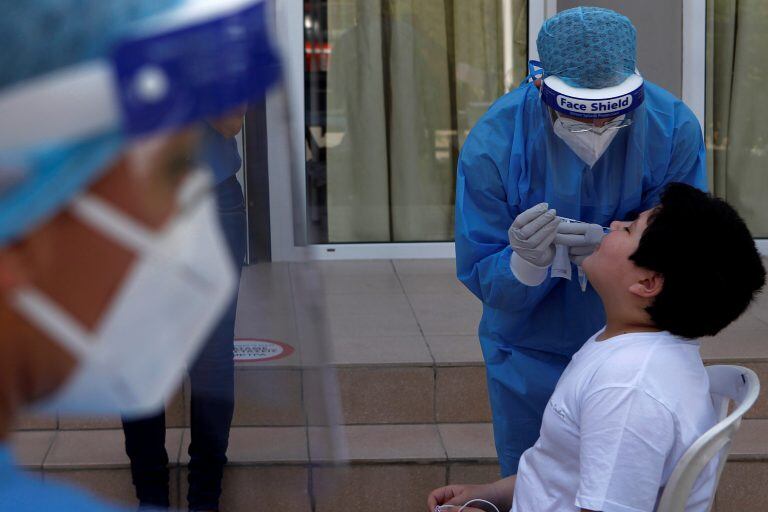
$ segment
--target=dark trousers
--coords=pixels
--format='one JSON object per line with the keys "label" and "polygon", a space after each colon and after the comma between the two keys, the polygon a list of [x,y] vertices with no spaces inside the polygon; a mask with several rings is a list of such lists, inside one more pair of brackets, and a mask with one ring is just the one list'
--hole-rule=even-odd
{"label": "dark trousers", "polygon": [[[190,415],[191,443],[189,448],[188,501],[190,510],[218,510],[223,468],[227,461],[226,453],[234,407],[234,376],[233,347],[237,294],[213,331],[189,372],[191,386],[191,408]],[[165,508],[169,507],[169,481],[168,458],[165,447],[165,411],[161,411],[156,416],[135,420],[123,420],[127,455],[130,459],[132,476],[138,498],[142,506]],[[243,195],[239,184],[233,176],[216,186],[220,222],[239,275],[246,248],[246,217]]]}

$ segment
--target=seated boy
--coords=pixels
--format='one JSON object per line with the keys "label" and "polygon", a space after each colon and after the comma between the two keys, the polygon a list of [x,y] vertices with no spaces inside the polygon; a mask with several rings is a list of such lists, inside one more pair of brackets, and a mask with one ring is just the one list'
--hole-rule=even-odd
{"label": "seated boy", "polygon": [[[430,512],[438,505],[461,505],[478,497],[489,501],[501,510],[517,512],[557,512],[570,511],[633,512],[654,510],[663,487],[683,453],[717,421],[708,391],[708,377],[700,357],[697,338],[714,335],[741,315],[764,284],[765,272],[749,230],[731,206],[688,185],[674,183],[665,190],[659,207],[642,213],[634,222],[614,222],[597,250],[583,262],[583,269],[604,303],[607,321],[605,328],[598,332],[575,354],[558,383],[545,412],[538,442],[521,457],[518,474],[487,485],[453,485],[434,490],[427,499]],[[716,467],[713,460],[698,478],[685,512],[706,512],[714,488]]]}

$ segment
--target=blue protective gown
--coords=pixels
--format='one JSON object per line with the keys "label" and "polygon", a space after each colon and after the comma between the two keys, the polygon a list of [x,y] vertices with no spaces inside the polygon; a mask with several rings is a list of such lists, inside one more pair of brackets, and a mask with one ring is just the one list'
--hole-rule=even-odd
{"label": "blue protective gown", "polygon": [[543,201],[563,216],[606,226],[613,220],[626,220],[657,204],[666,183],[681,181],[702,189],[706,187],[705,149],[699,123],[689,108],[668,92],[646,80],[644,103],[633,112],[633,125],[620,130],[604,154],[591,169],[553,132],[550,114],[533,83],[527,83],[496,101],[471,131],[461,151],[457,178],[455,235],[458,278],[484,303],[479,335],[486,364],[488,388],[493,415],[495,441],[503,476],[516,473],[520,455],[537,440],[544,408],[560,376],[571,357],[591,335],[604,325],[605,317],[600,298],[590,286],[582,293],[574,270],[574,279],[549,278],[536,288],[522,285],[511,272],[508,230],[517,214]]}
{"label": "blue protective gown", "polygon": [[28,473],[17,468],[7,445],[0,444],[0,512],[40,512],[44,511],[61,512],[119,512],[125,510],[101,501],[85,493],[68,486],[49,481],[43,482],[40,476],[33,473]]}

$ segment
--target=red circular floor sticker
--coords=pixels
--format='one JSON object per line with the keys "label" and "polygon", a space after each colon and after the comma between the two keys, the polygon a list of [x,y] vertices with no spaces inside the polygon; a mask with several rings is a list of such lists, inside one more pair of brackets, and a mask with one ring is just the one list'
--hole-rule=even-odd
{"label": "red circular floor sticker", "polygon": [[234,344],[234,360],[237,362],[264,362],[271,361],[288,357],[294,352],[294,348],[288,344],[279,341],[264,339],[235,339]]}

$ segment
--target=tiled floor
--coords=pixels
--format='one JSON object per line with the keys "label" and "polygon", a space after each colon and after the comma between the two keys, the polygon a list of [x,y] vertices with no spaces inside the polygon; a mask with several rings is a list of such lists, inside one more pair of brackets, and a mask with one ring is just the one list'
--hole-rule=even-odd
{"label": "tiled floor", "polygon": [[[236,335],[240,337],[272,338],[294,345],[297,350],[291,359],[260,364],[272,366],[292,366],[330,363],[339,366],[397,364],[446,366],[483,363],[476,335],[482,304],[456,280],[454,260],[367,261],[260,264],[245,268],[241,288]],[[702,353],[708,361],[720,363],[739,361],[768,362],[768,293],[758,299],[748,312],[715,338],[703,340]],[[300,358],[304,351],[311,351],[318,359]]]}
{"label": "tiled floor", "polygon": [[293,361],[272,362],[273,367],[299,363],[306,365],[330,363],[341,366],[392,364],[426,365],[482,362],[475,335],[481,312],[480,302],[456,280],[452,260],[404,261],[384,261],[326,262],[254,265],[245,269],[242,283],[236,335],[242,337],[278,339],[297,348]]}

